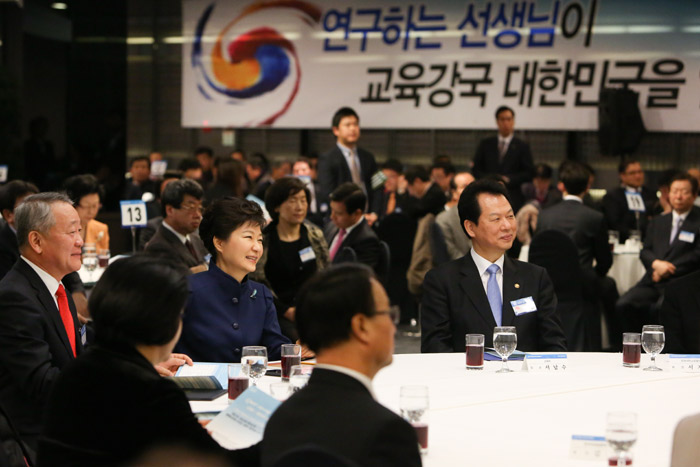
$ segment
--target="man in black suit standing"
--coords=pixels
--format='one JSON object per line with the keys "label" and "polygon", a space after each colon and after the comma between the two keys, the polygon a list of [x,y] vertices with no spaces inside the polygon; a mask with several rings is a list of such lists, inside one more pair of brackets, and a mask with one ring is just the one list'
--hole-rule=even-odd
{"label": "man in black suit standing", "polygon": [[71,295],[67,294],[61,281],[66,275],[79,269],[81,265],[81,248],[83,243],[80,233],[80,219],[70,200],[65,195],[48,192],[29,196],[15,210],[14,216],[21,257],[0,283],[0,383],[0,402],[5,408],[22,438],[32,449],[36,448],[42,424],[42,417],[50,390],[61,369],[82,352],[84,331],[79,325],[78,316]]}
{"label": "man in black suit standing", "polygon": [[659,300],[663,298],[665,287],[672,281],[700,269],[700,208],[693,205],[698,192],[698,181],[686,173],[678,173],[672,180],[669,193],[669,200],[673,209],[671,213],[661,215],[653,218],[649,225],[640,258],[647,270],[643,278],[620,298],[615,308],[623,324],[623,332],[641,332],[641,326],[658,321]]}
{"label": "man in black suit standing", "polygon": [[700,270],[699,270],[669,284],[665,291],[660,314],[660,322],[664,327],[666,340],[664,350],[669,353],[688,354],[700,354]]}
{"label": "man in black suit standing", "polygon": [[[333,191],[330,196],[331,220],[324,232],[329,248],[331,262],[335,264],[355,260],[376,269],[379,263],[381,247],[377,236],[364,218],[364,208],[367,199],[361,187],[349,182],[342,184]],[[347,250],[344,248],[349,248],[354,251],[356,258]]]}
{"label": "man in black suit standing", "polygon": [[426,352],[465,352],[465,333],[484,333],[486,346],[492,346],[493,329],[497,326],[515,326],[518,334],[518,349],[525,351],[566,351],[566,342],[556,310],[557,300],[550,280],[544,268],[508,258],[505,253],[512,246],[516,230],[515,217],[505,189],[501,184],[488,180],[481,180],[470,184],[461,195],[458,206],[462,226],[472,241],[472,249],[462,258],[445,263],[428,272],[423,283],[421,351]]}
{"label": "man in black suit standing", "polygon": [[321,210],[323,210],[323,204],[328,202],[331,192],[344,182],[352,182],[361,187],[368,199],[368,218],[371,224],[376,220],[379,209],[379,194],[372,186],[372,178],[378,170],[373,154],[357,146],[360,135],[359,117],[353,109],[348,107],[343,107],[334,114],[332,121],[332,130],[337,139],[335,147],[320,157],[318,164],[318,179],[320,190]]}
{"label": "man in black suit standing", "polygon": [[[615,318],[615,303],[619,297],[615,281],[606,275],[612,265],[613,259],[608,242],[607,229],[603,214],[583,204],[583,199],[588,190],[589,173],[584,165],[573,161],[569,161],[561,166],[559,173],[559,186],[564,195],[562,201],[542,211],[539,216],[536,234],[548,230],[558,230],[567,234],[577,248],[584,281],[583,286],[584,296],[595,303],[599,296],[608,324],[611,340],[616,348],[621,344],[620,327]],[[590,323],[591,329],[596,329],[595,342],[599,344],[600,334],[600,315],[596,314]]]}
{"label": "man in black suit standing", "polygon": [[207,253],[202,241],[196,233],[202,218],[202,203],[203,191],[200,185],[193,180],[183,179],[170,182],[163,191],[161,198],[162,208],[166,215],[162,223],[152,238],[145,247],[145,251],[153,254],[166,256],[177,259],[193,272],[198,272],[206,269],[204,258]]}
{"label": "man in black suit standing", "polygon": [[496,112],[496,121],[498,128],[498,135],[484,139],[480,142],[474,157],[472,173],[478,179],[490,174],[497,174],[504,177],[506,185],[514,211],[517,212],[524,203],[521,186],[532,179],[534,167],[531,151],[527,143],[513,135],[514,125],[514,111],[506,106],[500,106]]}
{"label": "man in black suit standing", "polygon": [[378,371],[392,362],[396,319],[384,289],[368,268],[357,265],[342,265],[326,269],[310,280],[301,291],[296,314],[297,327],[301,341],[316,353],[317,363],[306,387],[291,397],[274,412],[267,424],[261,445],[262,466],[283,465],[284,454],[304,445],[313,444],[317,450],[326,452],[339,460],[335,465],[390,466],[421,466],[421,461],[415,432],[410,424],[377,402],[373,396],[372,380]]}
{"label": "man in black suit standing", "polygon": [[639,230],[644,238],[649,221],[652,217],[655,206],[658,200],[655,192],[644,185],[644,172],[639,162],[628,158],[620,163],[618,170],[621,186],[607,192],[602,201],[603,210],[609,229],[619,231],[619,241],[623,244],[629,236],[630,230]]}

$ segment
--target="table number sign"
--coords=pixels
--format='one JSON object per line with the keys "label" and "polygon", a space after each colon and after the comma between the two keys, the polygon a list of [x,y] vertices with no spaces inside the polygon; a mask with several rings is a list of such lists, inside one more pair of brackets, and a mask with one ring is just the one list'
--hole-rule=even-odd
{"label": "table number sign", "polygon": [[135,227],[145,227],[147,224],[147,214],[145,201],[140,200],[128,200],[124,201],[120,201],[122,227],[126,228]]}
{"label": "table number sign", "polygon": [[567,354],[533,354],[527,353],[523,363],[523,371],[534,372],[561,373],[566,371],[569,367],[569,362],[567,358]]}
{"label": "table number sign", "polygon": [[668,357],[669,369],[676,372],[695,373],[700,373],[700,354],[669,354]]}

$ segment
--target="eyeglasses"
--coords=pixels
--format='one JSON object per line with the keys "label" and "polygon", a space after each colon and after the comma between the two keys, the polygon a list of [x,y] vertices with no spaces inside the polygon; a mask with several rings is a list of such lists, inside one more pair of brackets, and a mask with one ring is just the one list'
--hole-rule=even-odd
{"label": "eyeglasses", "polygon": [[398,306],[392,306],[386,311],[377,311],[373,314],[376,315],[382,315],[384,314],[389,315],[390,318],[394,324],[398,324],[400,319],[400,307]]}
{"label": "eyeglasses", "polygon": [[192,212],[196,211],[201,214],[202,213],[204,208],[200,205],[188,204],[190,205],[181,205],[180,209],[187,211]]}
{"label": "eyeglasses", "polygon": [[85,210],[97,210],[101,209],[102,206],[99,202],[98,204],[94,204],[86,205],[78,204],[78,207]]}

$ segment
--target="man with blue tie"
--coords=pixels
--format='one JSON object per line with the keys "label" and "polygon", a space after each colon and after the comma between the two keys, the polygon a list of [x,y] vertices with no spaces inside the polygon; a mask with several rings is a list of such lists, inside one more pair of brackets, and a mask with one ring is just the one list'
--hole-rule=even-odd
{"label": "man with blue tie", "polygon": [[557,301],[551,281],[543,268],[509,258],[504,254],[512,246],[516,230],[515,217],[505,189],[501,184],[488,180],[480,180],[469,185],[461,195],[458,205],[461,224],[472,241],[472,248],[464,257],[444,264],[427,273],[423,286],[421,352],[465,352],[465,333],[484,333],[486,346],[492,347],[493,328],[497,326],[515,326],[518,334],[518,349],[525,351],[566,351],[566,342],[556,310]]}

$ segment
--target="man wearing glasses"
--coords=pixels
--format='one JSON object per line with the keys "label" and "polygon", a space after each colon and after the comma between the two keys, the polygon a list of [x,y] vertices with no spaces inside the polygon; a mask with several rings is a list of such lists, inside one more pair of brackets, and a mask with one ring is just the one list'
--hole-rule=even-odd
{"label": "man wearing glasses", "polygon": [[207,252],[202,241],[196,233],[199,227],[202,217],[202,204],[203,190],[197,182],[189,179],[183,179],[170,182],[164,190],[161,197],[162,210],[165,214],[163,222],[145,248],[146,252],[170,257],[181,261],[193,272],[199,272],[206,269],[205,258]]}

